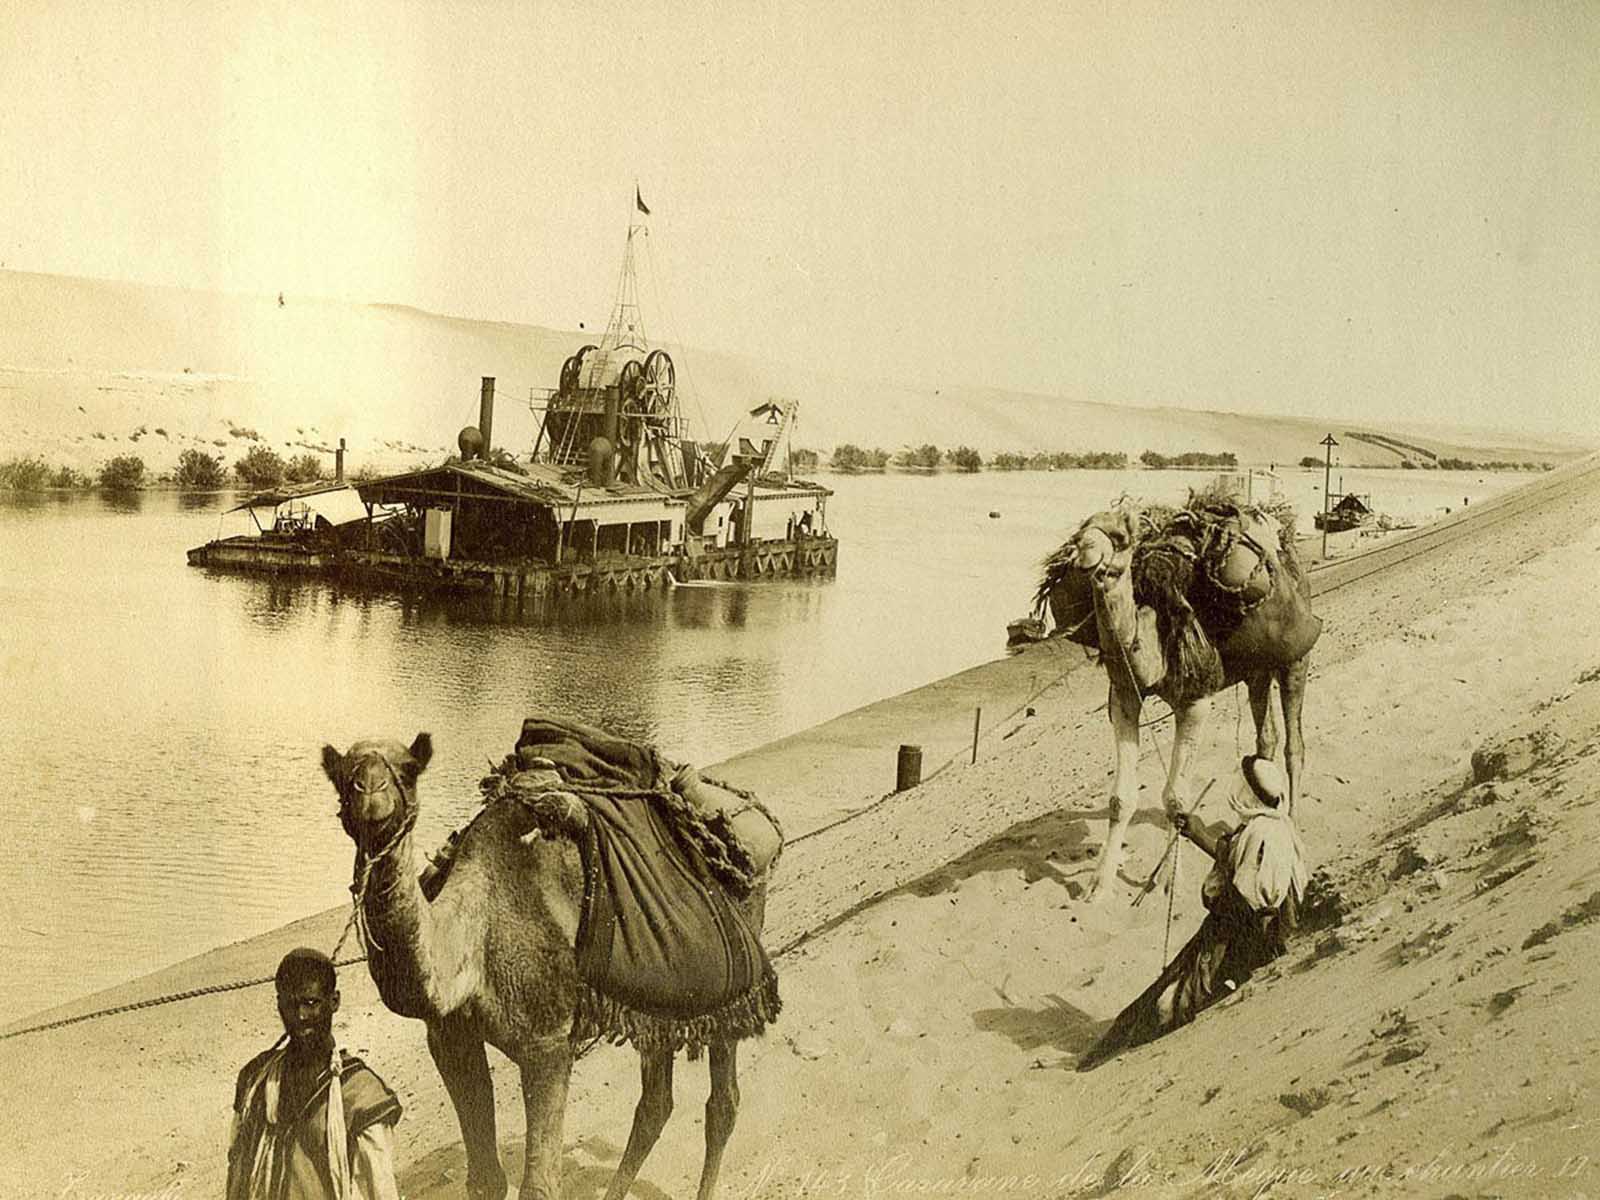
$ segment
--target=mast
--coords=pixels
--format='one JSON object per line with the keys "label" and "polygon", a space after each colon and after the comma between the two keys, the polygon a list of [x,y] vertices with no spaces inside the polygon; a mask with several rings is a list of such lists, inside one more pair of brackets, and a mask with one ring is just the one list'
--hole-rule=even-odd
{"label": "mast", "polygon": [[636,213],[630,220],[611,314],[597,351],[586,358],[579,385],[586,387],[602,386],[610,376],[609,367],[614,360],[630,351],[643,355],[648,349],[648,340],[645,330],[642,311],[639,303],[635,238],[640,235],[648,236],[647,228]]}
{"label": "mast", "polygon": [[577,465],[602,436],[612,447],[614,470],[622,481],[675,492],[689,485],[683,456],[693,452],[683,445],[684,430],[676,387],[676,368],[664,349],[652,349],[645,327],[639,280],[640,239],[648,239],[647,209],[636,187],[611,313],[598,345],[586,345],[567,360],[547,412],[560,415],[551,425],[551,461],[567,466]]}

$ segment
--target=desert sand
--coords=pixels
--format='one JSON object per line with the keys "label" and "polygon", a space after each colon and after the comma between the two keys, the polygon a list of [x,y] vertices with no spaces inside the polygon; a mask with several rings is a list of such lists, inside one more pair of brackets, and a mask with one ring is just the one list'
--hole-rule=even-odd
{"label": "desert sand", "polygon": [[[1600,1191],[1593,1093],[1600,1082],[1593,842],[1600,829],[1592,761],[1600,729],[1600,482],[1513,518],[1475,512],[1451,545],[1325,592],[1305,716],[1309,769],[1299,822],[1332,891],[1284,959],[1189,1027],[1084,1074],[1075,1059],[1199,922],[1202,856],[1185,849],[1169,927],[1165,895],[1133,909],[1134,882],[1154,867],[1168,836],[1155,808],[1170,723],[1151,729],[1140,770],[1148,807],[1134,823],[1126,885],[1098,909],[1081,902],[1103,831],[1110,758],[1101,680],[1074,649],[1047,642],[995,668],[1048,682],[984,742],[982,753],[789,850],[769,906],[768,945],[782,948],[783,1019],[741,1052],[743,1105],[722,1177],[724,1197],[976,1195],[1053,1196],[1579,1196]],[[0,1041],[8,1195],[216,1194],[233,1069],[276,1035],[270,991],[253,988]],[[412,1198],[461,1196],[464,1162],[456,1126],[416,1025],[386,1013],[361,969],[348,969],[337,1032],[401,1093],[401,1187]],[[597,1198],[625,1140],[638,1078],[632,1054],[603,1048],[578,1063],[565,1132],[566,1197]],[[341,922],[336,912],[213,954],[102,999],[256,974],[290,944],[329,945]],[[648,1200],[690,1194],[698,1171],[704,1072],[680,1067],[677,1111],[635,1189]],[[1202,812],[1216,820],[1252,737],[1243,695],[1220,697],[1196,774],[1219,781]],[[521,1113],[514,1068],[495,1058],[505,1164],[520,1172]],[[825,742],[787,748],[794,787],[829,768]],[[862,798],[880,782],[856,773]],[[782,808],[782,778],[764,793]]]}

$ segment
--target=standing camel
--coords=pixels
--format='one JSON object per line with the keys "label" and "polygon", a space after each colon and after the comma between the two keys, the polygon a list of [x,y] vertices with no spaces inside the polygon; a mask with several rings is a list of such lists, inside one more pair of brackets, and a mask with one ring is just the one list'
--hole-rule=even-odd
{"label": "standing camel", "polygon": [[[582,804],[553,769],[533,795],[535,804],[556,803],[559,820],[531,821],[529,804],[512,799],[488,803],[455,841],[447,872],[420,880],[412,833],[418,812],[417,781],[432,756],[431,738],[421,732],[408,748],[392,740],[359,740],[344,755],[327,745],[322,752],[324,770],[338,792],[341,821],[356,845],[357,923],[367,944],[369,969],[385,1005],[399,1015],[425,1021],[429,1048],[459,1119],[468,1161],[467,1195],[474,1200],[502,1200],[508,1184],[498,1156],[494,1094],[484,1045],[491,1044],[519,1064],[526,1117],[525,1158],[520,1197],[559,1200],[563,1118],[575,1048],[575,1021],[584,987],[575,950],[585,903],[586,866],[575,838],[587,818]],[[702,1043],[709,1052],[710,1094],[706,1106],[705,1155],[698,1200],[711,1200],[739,1104],[735,1045],[752,1027],[740,1031],[724,1026],[689,1042],[691,1058]],[[607,1200],[624,1198],[672,1111],[673,1047],[641,1049],[642,1091],[624,1154],[608,1189]],[[739,911],[755,933],[761,929],[770,856]]]}
{"label": "standing camel", "polygon": [[1286,804],[1291,812],[1303,763],[1302,709],[1310,649],[1321,632],[1321,620],[1311,612],[1309,583],[1295,553],[1292,534],[1285,536],[1261,512],[1215,501],[1181,510],[1157,530],[1138,510],[1126,505],[1092,515],[1047,563],[1037,599],[1048,602],[1057,627],[1074,640],[1097,648],[1109,681],[1108,709],[1116,747],[1107,839],[1089,897],[1103,899],[1124,863],[1126,834],[1136,808],[1140,718],[1143,698],[1154,694],[1171,706],[1177,720],[1162,803],[1169,816],[1183,807],[1186,774],[1211,709],[1214,694],[1242,680],[1247,686],[1259,756],[1275,760],[1280,740],[1270,706],[1271,684],[1277,682],[1285,725],[1284,749],[1289,788]]}

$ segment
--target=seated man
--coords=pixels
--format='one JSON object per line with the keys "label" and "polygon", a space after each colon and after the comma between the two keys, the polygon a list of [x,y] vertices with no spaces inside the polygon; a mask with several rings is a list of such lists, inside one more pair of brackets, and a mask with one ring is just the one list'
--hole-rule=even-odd
{"label": "seated man", "polygon": [[297,948],[282,959],[275,976],[278,1011],[286,1033],[275,1046],[252,1059],[238,1074],[228,1158],[226,1200],[398,1200],[392,1161],[393,1127],[402,1112],[394,1093],[361,1060],[336,1049],[331,1022],[339,1004],[334,963],[319,951]]}
{"label": "seated man", "polygon": [[1283,953],[1285,934],[1293,928],[1307,882],[1306,858],[1299,834],[1288,815],[1277,808],[1286,789],[1282,774],[1275,762],[1251,755],[1242,760],[1242,769],[1255,801],[1232,804],[1245,822],[1237,828],[1213,827],[1183,813],[1173,817],[1175,828],[1214,859],[1214,867],[1202,885],[1202,899],[1209,912],[1199,930],[1145,992],[1121,1012],[1097,1044],[1079,1061],[1078,1070],[1089,1070],[1122,1049],[1142,1044],[1193,1020],[1199,1012],[1246,982],[1253,971]]}

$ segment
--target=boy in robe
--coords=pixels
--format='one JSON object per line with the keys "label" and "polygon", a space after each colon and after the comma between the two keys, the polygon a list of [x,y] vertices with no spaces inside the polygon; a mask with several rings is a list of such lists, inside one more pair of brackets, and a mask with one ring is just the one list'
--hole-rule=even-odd
{"label": "boy in robe", "polygon": [[252,1059],[238,1074],[228,1158],[226,1200],[398,1200],[393,1165],[393,1129],[402,1112],[395,1094],[360,1060],[336,1047],[331,1024],[340,1003],[334,963],[318,951],[301,948],[287,954],[276,971],[277,1008],[286,1033],[273,1047]]}
{"label": "boy in robe", "polygon": [[1244,984],[1255,970],[1284,953],[1286,934],[1294,928],[1308,878],[1305,850],[1291,818],[1278,807],[1286,788],[1281,771],[1272,760],[1250,755],[1240,763],[1253,799],[1231,804],[1244,822],[1237,827],[1211,826],[1189,814],[1174,814],[1174,828],[1213,858],[1214,866],[1202,885],[1202,900],[1209,912],[1198,931],[1146,991],[1121,1012],[1095,1046],[1078,1062],[1078,1070],[1089,1070],[1121,1050],[1140,1045],[1193,1020],[1198,1013]]}

